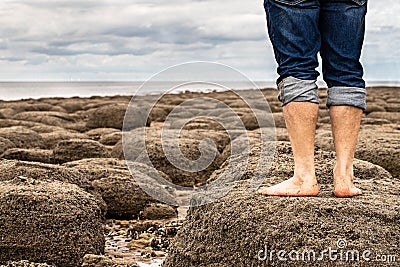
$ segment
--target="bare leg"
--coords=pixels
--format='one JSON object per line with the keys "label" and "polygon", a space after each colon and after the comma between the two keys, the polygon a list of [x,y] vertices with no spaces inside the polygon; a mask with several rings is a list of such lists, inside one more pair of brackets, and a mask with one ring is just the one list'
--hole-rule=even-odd
{"label": "bare leg", "polygon": [[334,177],[335,195],[338,197],[351,197],[362,194],[361,190],[355,187],[353,183],[354,178],[353,169],[353,163],[354,157],[360,125],[362,114],[362,110],[358,108],[350,106],[331,106],[330,111],[330,115],[332,123],[332,127],[336,153],[336,165],[334,169]]}
{"label": "bare leg", "polygon": [[283,111],[293,152],[295,164],[294,175],[293,177],[279,184],[259,190],[259,193],[264,195],[283,196],[317,196],[319,191],[315,174],[314,157],[314,147],[316,124],[318,116],[318,104],[307,102],[291,102],[284,107]]}

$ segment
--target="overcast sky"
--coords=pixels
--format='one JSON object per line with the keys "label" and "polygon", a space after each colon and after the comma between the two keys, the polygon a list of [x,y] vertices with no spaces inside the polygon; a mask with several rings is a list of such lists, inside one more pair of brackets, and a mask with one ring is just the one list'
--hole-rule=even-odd
{"label": "overcast sky", "polygon": [[[55,81],[78,80],[145,80],[155,73],[169,66],[189,61],[215,61],[235,67],[255,80],[271,81],[276,79],[276,67],[270,43],[267,39],[264,10],[261,0],[142,0],[78,1],[36,0],[12,1],[2,0],[0,4],[0,81],[27,81],[50,80]],[[362,61],[365,67],[367,80],[386,80],[399,81],[400,65],[400,0],[370,0],[367,18],[367,32]]]}

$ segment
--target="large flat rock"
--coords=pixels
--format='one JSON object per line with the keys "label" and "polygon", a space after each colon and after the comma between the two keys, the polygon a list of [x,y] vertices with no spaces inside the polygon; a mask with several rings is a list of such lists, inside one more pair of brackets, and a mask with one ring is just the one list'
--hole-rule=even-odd
{"label": "large flat rock", "polygon": [[41,181],[28,178],[17,178],[10,181],[0,182],[0,264],[12,260],[28,260],[34,262],[43,262],[59,266],[79,266],[84,255],[89,253],[96,254],[104,253],[104,238],[102,224],[104,214],[100,207],[98,202],[93,196],[74,185],[57,181]]}
{"label": "large flat rock", "polygon": [[[348,244],[342,250],[358,250],[362,254],[366,249],[371,251],[371,259],[375,255],[389,255],[398,254],[398,244],[400,240],[400,181],[394,178],[381,167],[364,161],[355,160],[356,185],[363,190],[363,195],[350,199],[340,199],[333,196],[332,175],[331,169],[334,163],[334,153],[316,151],[317,174],[321,190],[319,197],[310,198],[288,197],[266,197],[249,190],[249,182],[255,168],[257,149],[253,147],[250,159],[250,163],[241,181],[236,182],[233,190],[219,200],[199,207],[189,209],[187,220],[174,241],[168,257],[164,266],[298,266],[314,266],[318,263],[322,266],[343,266],[343,262],[330,260],[326,255],[325,261],[280,261],[275,253],[271,259],[263,259],[266,246],[269,252],[283,250],[287,253],[293,250],[301,252],[305,250],[314,250],[320,257],[323,250],[331,248],[338,249],[337,242]],[[293,167],[289,143],[278,142],[275,160],[269,172],[265,172],[265,187],[282,181],[290,176]],[[224,171],[226,175],[234,174],[235,170],[229,172],[223,165],[221,170],[216,171],[213,175],[214,180],[220,177]],[[359,262],[346,262],[347,266],[360,266]],[[257,255],[261,251],[260,260]],[[202,199],[196,199],[198,204]]]}

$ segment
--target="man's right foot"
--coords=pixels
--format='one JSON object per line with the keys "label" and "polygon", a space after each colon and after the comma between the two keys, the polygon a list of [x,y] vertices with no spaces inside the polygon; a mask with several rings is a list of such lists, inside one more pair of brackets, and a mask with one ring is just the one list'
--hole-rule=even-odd
{"label": "man's right foot", "polygon": [[315,177],[309,181],[305,182],[300,180],[293,177],[280,183],[267,188],[263,188],[258,191],[259,194],[270,196],[287,196],[306,197],[317,196],[319,192],[317,181]]}

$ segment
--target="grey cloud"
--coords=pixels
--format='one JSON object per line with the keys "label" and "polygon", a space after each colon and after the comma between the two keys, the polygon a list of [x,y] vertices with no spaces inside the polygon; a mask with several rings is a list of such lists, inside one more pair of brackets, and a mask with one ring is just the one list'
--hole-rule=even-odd
{"label": "grey cloud", "polygon": [[25,58],[15,57],[0,57],[0,60],[4,61],[17,62],[22,61],[26,61],[26,59]]}
{"label": "grey cloud", "polygon": [[26,0],[24,1],[9,1],[12,2],[17,3],[37,8],[53,9],[54,8],[72,8],[81,10],[82,9],[92,8],[101,6],[105,6],[108,4],[104,1],[98,0],[99,1],[93,0],[89,0],[81,1],[75,0],[63,1],[55,0],[51,1],[41,0]]}
{"label": "grey cloud", "polygon": [[[149,75],[165,67],[185,61],[201,60],[220,61],[252,73],[265,73],[260,77],[276,77],[272,49],[268,42],[265,30],[265,16],[261,1],[226,0],[88,0],[84,1],[72,0],[16,0],[0,2],[0,46],[1,56],[0,67],[14,73],[13,77],[27,73],[58,71],[63,78],[62,70],[77,72],[107,72],[118,77],[114,72],[122,72],[127,69],[134,69]],[[400,61],[399,49],[400,29],[394,16],[400,12],[397,0],[371,1],[368,16],[366,48],[365,64],[373,66],[378,59]],[[0,74],[0,79],[7,79],[4,74]]]}
{"label": "grey cloud", "polygon": [[41,54],[52,56],[75,56],[84,54],[101,55],[115,56],[122,55],[134,55],[138,56],[143,55],[147,55],[153,53],[156,49],[148,48],[133,49],[115,50],[89,50],[83,49],[73,50],[64,48],[54,47],[50,47],[48,48],[42,48],[32,49],[31,52]]}

